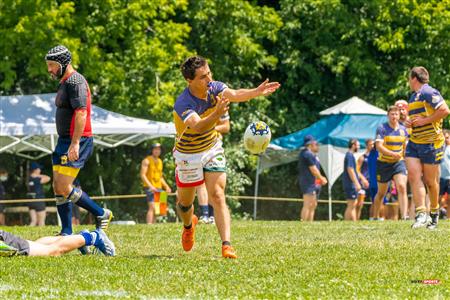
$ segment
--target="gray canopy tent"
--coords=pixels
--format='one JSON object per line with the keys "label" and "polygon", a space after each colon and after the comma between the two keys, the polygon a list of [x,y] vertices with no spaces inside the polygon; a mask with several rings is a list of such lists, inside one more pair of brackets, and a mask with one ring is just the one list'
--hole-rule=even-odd
{"label": "gray canopy tent", "polygon": [[[43,94],[16,96],[0,96],[0,153],[9,153],[30,159],[38,159],[52,153],[57,141],[57,134],[55,124],[55,112],[56,108],[54,104],[56,94]],[[103,148],[112,148],[121,145],[127,145],[134,146],[146,140],[161,137],[172,137],[176,134],[174,124],[154,121],[131,117],[106,110],[92,104],[91,119],[94,136],[94,143]],[[99,177],[102,193],[104,194],[101,177]],[[97,155],[97,162],[100,160]]]}

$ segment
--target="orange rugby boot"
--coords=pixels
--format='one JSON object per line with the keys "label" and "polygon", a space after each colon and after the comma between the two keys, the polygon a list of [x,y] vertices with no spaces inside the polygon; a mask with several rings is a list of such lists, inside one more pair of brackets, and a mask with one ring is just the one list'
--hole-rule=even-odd
{"label": "orange rugby boot", "polygon": [[190,251],[192,248],[194,244],[195,240],[195,226],[197,225],[198,221],[198,219],[196,215],[193,215],[192,218],[192,227],[189,229],[183,228],[182,239],[183,240],[181,240],[184,251]]}
{"label": "orange rugby boot", "polygon": [[222,256],[223,258],[227,258],[236,259],[237,257],[237,255],[235,249],[230,245],[223,245],[222,248]]}

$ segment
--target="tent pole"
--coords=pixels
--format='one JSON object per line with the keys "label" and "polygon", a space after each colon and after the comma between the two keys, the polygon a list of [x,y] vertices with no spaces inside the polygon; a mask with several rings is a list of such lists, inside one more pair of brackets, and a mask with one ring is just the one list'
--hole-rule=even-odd
{"label": "tent pole", "polygon": [[258,154],[258,159],[256,173],[255,185],[254,198],[254,204],[253,219],[256,220],[257,216],[257,201],[259,185],[259,177],[260,161],[260,157]]}
{"label": "tent pole", "polygon": [[[328,197],[329,219],[330,223],[332,220],[332,185],[331,180],[329,180],[328,185]],[[331,148],[330,150],[330,146],[327,146],[328,166],[328,174],[332,174],[331,173],[331,171],[332,167],[331,167],[333,160],[331,156],[332,156],[333,153]],[[330,175],[330,179],[332,179],[332,176]]]}
{"label": "tent pole", "polygon": [[[105,196],[105,193],[103,181],[101,174],[99,174],[98,177],[100,187],[100,191],[102,196]],[[98,166],[100,166],[100,158],[98,152],[96,152],[96,161]]]}

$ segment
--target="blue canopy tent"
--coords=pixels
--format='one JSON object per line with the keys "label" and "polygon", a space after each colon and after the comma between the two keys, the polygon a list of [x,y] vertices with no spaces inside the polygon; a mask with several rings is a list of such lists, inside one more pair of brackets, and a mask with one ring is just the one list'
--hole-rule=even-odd
{"label": "blue canopy tent", "polygon": [[[260,156],[257,174],[263,170],[271,167],[296,161],[306,135],[313,135],[320,145],[319,156],[322,167],[328,179],[329,209],[329,218],[331,221],[332,215],[331,190],[333,185],[342,173],[344,157],[348,149],[348,142],[351,138],[355,138],[359,140],[361,144],[361,151],[356,155],[361,155],[365,148],[365,140],[369,138],[374,138],[376,129],[380,124],[387,121],[386,112],[356,97],[353,97],[348,100],[321,112],[322,118],[308,127],[283,137],[278,138],[272,141],[265,153]],[[256,200],[255,202],[254,218],[256,218]],[[257,183],[255,190],[255,201],[257,196]],[[257,176],[257,182],[260,180]]]}

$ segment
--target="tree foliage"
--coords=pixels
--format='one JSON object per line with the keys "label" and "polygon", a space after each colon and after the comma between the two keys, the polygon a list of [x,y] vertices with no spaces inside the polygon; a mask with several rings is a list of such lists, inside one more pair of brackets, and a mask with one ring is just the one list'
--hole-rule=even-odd
{"label": "tree foliage", "polygon": [[[179,66],[186,57],[195,53],[208,57],[215,79],[225,82],[234,88],[255,86],[267,77],[282,82],[282,89],[268,98],[260,98],[244,104],[233,104],[230,111],[233,131],[224,139],[229,165],[229,194],[250,193],[256,160],[242,149],[241,135],[251,120],[263,120],[270,124],[275,137],[301,129],[317,119],[319,111],[355,95],[383,108],[399,99],[408,97],[407,74],[412,66],[423,65],[430,71],[431,82],[447,99],[450,92],[449,56],[450,50],[450,0],[419,1],[415,0],[345,0],[282,0],[276,1],[204,0],[107,1],[3,0],[0,4],[0,95],[55,92],[56,82],[51,81],[46,71],[44,56],[49,48],[57,44],[64,44],[73,52],[73,64],[90,81],[94,104],[125,114],[157,120],[171,121],[173,102],[186,85],[179,71]],[[148,143],[134,149],[122,148],[100,152],[110,165],[99,167],[94,164],[86,179],[88,188],[95,189],[95,174],[101,172],[108,182],[107,193],[126,193],[139,191],[138,167]],[[291,195],[297,191],[291,187],[295,182],[295,164],[265,174],[262,182],[273,183],[263,187],[265,194]],[[166,155],[168,178],[173,184],[171,157]],[[162,140],[166,149],[170,149],[174,141]]]}

